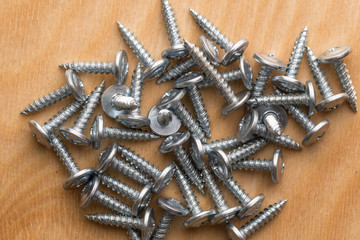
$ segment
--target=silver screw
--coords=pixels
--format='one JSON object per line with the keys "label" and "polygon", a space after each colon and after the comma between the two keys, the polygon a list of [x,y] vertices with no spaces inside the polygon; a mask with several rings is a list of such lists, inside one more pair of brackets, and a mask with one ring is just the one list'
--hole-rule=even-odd
{"label": "silver screw", "polygon": [[70,104],[66,107],[64,108],[55,115],[43,125],[38,124],[35,120],[30,120],[29,122],[29,126],[32,132],[34,138],[41,144],[49,148],[51,147],[50,144],[50,133],[51,133],[74,114],[78,111],[79,111],[83,103],[75,101],[74,102]]}
{"label": "silver screw", "polygon": [[175,133],[179,130],[181,126],[181,122],[178,118],[171,110],[167,109],[163,109],[159,110],[157,106],[153,106],[149,112],[148,117],[150,120],[150,127],[153,132],[161,136],[167,136],[171,135]]}
{"label": "silver screw", "polygon": [[136,169],[125,162],[115,157],[116,152],[117,154],[117,149],[118,145],[116,143],[112,143],[106,148],[102,151],[99,157],[99,161],[98,162],[96,171],[99,173],[103,173],[110,165],[112,167],[122,174],[129,177],[130,178],[138,183],[142,185],[148,185],[152,182]]}
{"label": "silver screw", "polygon": [[147,207],[150,202],[152,196],[151,187],[150,185],[145,185],[141,191],[137,191],[137,190],[108,175],[102,174],[98,174],[98,176],[103,184],[114,191],[133,201],[133,205],[132,210],[136,215],[138,215]]}
{"label": "silver screw", "polygon": [[58,66],[65,69],[70,69],[77,72],[88,73],[93,73],[108,74],[110,73],[115,75],[115,79],[118,85],[123,85],[126,79],[128,72],[128,61],[126,51],[122,50],[116,53],[115,60],[113,63],[103,62],[81,62],[65,63]]}
{"label": "silver screw", "polygon": [[126,140],[146,140],[157,139],[160,137],[158,136],[150,133],[146,131],[126,129],[115,128],[111,127],[104,127],[103,122],[103,118],[101,115],[97,115],[95,118],[91,128],[90,133],[92,143],[92,147],[95,149],[99,149],[103,138],[112,138]]}
{"label": "silver screw", "polygon": [[307,36],[308,28],[309,27],[305,26],[304,30],[300,32],[299,36],[296,41],[293,48],[289,62],[287,66],[286,73],[284,76],[274,76],[272,79],[272,83],[280,89],[287,92],[305,91],[305,86],[301,82],[296,79],[297,72],[300,65],[306,45],[306,40]]}
{"label": "silver screw", "polygon": [[175,170],[174,169],[174,165],[172,164],[168,165],[165,169],[161,171],[156,167],[134,152],[122,146],[118,146],[118,152],[128,161],[142,171],[153,178],[155,181],[152,187],[152,189],[154,193],[158,193],[170,183],[172,179]]}
{"label": "silver screw", "polygon": [[157,203],[159,207],[161,207],[165,211],[156,229],[152,239],[155,240],[160,240],[165,239],[166,235],[169,230],[173,220],[175,216],[180,216],[184,217],[188,215],[189,214],[189,210],[179,202],[179,201],[175,199],[171,199],[162,197],[158,197],[157,199]]}
{"label": "silver screw", "polygon": [[137,231],[135,229],[129,228],[127,229],[127,233],[130,239],[133,240],[141,240],[141,238]]}
{"label": "silver screw", "polygon": [[166,69],[170,63],[169,59],[164,58],[156,62],[154,60],[146,50],[137,39],[133,33],[132,32],[117,21],[119,28],[121,34],[124,40],[130,47],[137,56],[139,59],[147,68],[144,73],[143,77],[146,79],[149,77],[152,78],[156,78],[162,74]]}
{"label": "silver screw", "polygon": [[198,73],[194,72],[190,72],[185,74],[179,78],[174,82],[176,88],[186,88],[191,100],[193,106],[200,125],[208,138],[211,138],[211,134],[209,117],[202,97],[198,87],[197,88],[197,83],[199,83],[204,80],[204,76]]}
{"label": "silver screw", "polygon": [[186,93],[186,89],[172,89],[164,94],[157,106],[160,109],[168,109],[172,110],[179,119],[188,129],[192,134],[198,137],[204,142],[206,142],[205,138],[204,133],[201,128],[197,121],[192,117],[190,113],[182,103],[180,102]]}
{"label": "silver screw", "polygon": [[350,105],[355,112],[358,110],[356,100],[357,102],[356,92],[353,85],[347,70],[346,65],[342,59],[352,52],[352,48],[348,46],[342,46],[340,47],[335,47],[328,50],[319,56],[318,60],[322,63],[333,63],[341,84],[344,91],[348,96],[348,100],[350,104]]}
{"label": "silver screw", "polygon": [[95,88],[95,90],[91,93],[86,102],[76,121],[75,122],[73,127],[71,128],[63,126],[59,129],[60,133],[70,142],[76,145],[83,146],[87,146],[91,144],[91,142],[83,133],[83,132],[93,113],[95,108],[96,107],[98,103],[103,89],[105,84],[104,80],[99,86]]}
{"label": "silver screw", "polygon": [[184,224],[185,227],[199,227],[204,225],[208,223],[212,218],[212,217],[216,215],[216,211],[213,209],[208,210],[204,211],[202,209],[199,205],[199,203],[186,177],[185,176],[177,166],[173,163],[175,167],[175,174],[177,182],[178,185],[187,204],[187,208],[191,211],[192,216],[185,221]]}
{"label": "silver screw", "polygon": [[216,87],[224,97],[227,103],[222,107],[221,111],[224,116],[232,112],[242,106],[250,96],[250,93],[246,91],[243,91],[235,95],[232,89],[205,57],[203,52],[197,47],[193,44],[184,39],[185,47],[189,50],[189,54],[191,55],[198,66],[204,72],[206,77],[212,82],[216,85]]}
{"label": "silver screw", "polygon": [[25,109],[21,111],[21,114],[27,114],[39,111],[50,105],[55,103],[73,94],[77,101],[82,102],[86,100],[83,84],[79,77],[71,70],[67,70],[65,73],[65,77],[67,82],[67,84],[40,98],[36,100],[32,103],[28,105]]}
{"label": "silver screw", "polygon": [[279,202],[269,206],[266,208],[256,216],[239,229],[238,229],[233,225],[230,223],[227,224],[228,233],[229,239],[233,240],[237,239],[241,240],[245,240],[248,237],[258,229],[274,217],[281,209],[285,204],[288,200],[283,200]]}
{"label": "silver screw", "polygon": [[173,151],[186,174],[194,185],[198,188],[203,195],[205,195],[204,185],[203,184],[202,179],[200,175],[197,171],[192,163],[192,162],[187,153],[182,145],[188,140],[190,136],[190,132],[180,132],[172,135],[166,138],[159,147],[159,151],[162,153],[167,153],[171,151]]}
{"label": "silver screw", "polygon": [[281,136],[282,132],[282,130],[286,127],[287,121],[287,114],[285,110],[280,106],[271,105],[269,106],[261,106],[256,109],[256,110],[259,114],[260,120],[260,122],[263,122],[267,129],[270,133],[271,134],[275,136]]}
{"label": "silver screw", "polygon": [[332,111],[338,108],[344,101],[348,99],[348,95],[345,93],[336,94],[336,95],[333,93],[329,83],[324,73],[319,65],[319,62],[317,58],[309,47],[307,47],[307,53],[309,65],[319,89],[321,94],[323,97],[323,101],[322,101],[316,105],[317,112],[318,111]]}
{"label": "silver screw", "polygon": [[243,169],[248,170],[258,170],[269,171],[271,174],[272,181],[276,184],[280,182],[281,180],[281,176],[284,170],[285,165],[283,161],[282,151],[280,149],[276,149],[274,153],[273,158],[272,160],[248,159],[237,161],[232,163],[232,167],[235,168]]}
{"label": "silver screw", "polygon": [[268,141],[264,139],[260,138],[256,139],[255,139],[243,145],[232,151],[227,154],[227,158],[231,161],[229,162],[234,162],[238,160],[244,159],[255,153],[261,149],[266,145]]}
{"label": "silver screw", "polygon": [[188,59],[183,60],[169,69],[157,80],[157,83],[160,83],[165,82],[170,80],[175,79],[179,77],[190,69],[196,65],[196,63],[194,62],[192,57],[186,58]]}
{"label": "silver screw", "polygon": [[227,65],[236,60],[238,60],[247,47],[248,45],[248,41],[247,39],[243,39],[238,42],[234,44],[223,34],[208,20],[204,17],[192,9],[189,10],[191,14],[199,25],[216,43],[220,45],[221,48],[225,50],[226,53],[221,61],[222,65]]}

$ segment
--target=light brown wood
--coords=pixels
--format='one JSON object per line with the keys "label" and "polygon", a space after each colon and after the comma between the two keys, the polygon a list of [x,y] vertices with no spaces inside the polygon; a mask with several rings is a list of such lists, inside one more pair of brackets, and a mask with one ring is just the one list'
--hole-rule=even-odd
{"label": "light brown wood", "polygon": [[[72,101],[70,97],[38,113],[21,117],[20,110],[36,98],[64,84],[64,70],[57,68],[58,64],[80,60],[113,61],[116,51],[126,49],[129,58],[130,70],[126,85],[130,84],[132,72],[138,60],[121,38],[117,28],[116,19],[132,30],[155,59],[160,59],[162,51],[170,46],[162,18],[160,1],[9,1],[1,3],[0,43],[1,107],[0,124],[1,128],[0,203],[0,239],[126,239],[126,230],[97,225],[87,220],[84,213],[110,212],[94,202],[86,210],[79,207],[80,190],[66,191],[61,187],[68,175],[55,153],[41,146],[32,138],[27,122],[32,118],[42,124]],[[329,130],[320,142],[301,151],[283,149],[286,167],[281,184],[273,185],[269,173],[234,171],[234,177],[252,197],[262,192],[266,197],[262,208],[282,199],[289,199],[280,215],[254,234],[250,239],[358,239],[360,234],[360,182],[359,145],[360,115],[355,113],[345,104],[336,111],[329,113],[318,113],[312,118],[315,123],[327,118],[331,123]],[[256,76],[260,66],[251,58],[255,52],[272,53],[284,62],[288,61],[295,40],[306,24],[309,28],[308,43],[317,55],[328,48],[339,45],[351,45],[354,51],[345,60],[356,90],[360,91],[360,84],[358,80],[360,56],[359,1],[205,1],[171,0],[177,19],[181,35],[190,41],[199,44],[198,38],[202,32],[195,23],[188,11],[190,7],[204,15],[214,23],[233,41],[243,38],[249,39],[250,43],[245,53],[249,60]],[[216,89],[203,89],[202,93],[210,116],[213,140],[233,135],[245,109],[241,109],[228,116],[222,116],[219,110],[224,101]],[[167,239],[226,239],[226,232],[223,226],[209,226],[197,229],[185,229],[182,225],[184,219],[176,218]],[[164,138],[155,141],[143,142],[121,142],[161,168],[175,159],[173,154],[161,154],[156,149]],[[172,87],[172,82],[159,85],[151,82],[144,85],[141,113],[145,115],[164,93]],[[95,166],[99,152],[88,148],[79,148],[66,143],[70,152],[81,168]],[[88,93],[105,78],[107,87],[114,84],[113,76],[79,74],[84,83]],[[301,143],[306,131],[291,118],[285,132]],[[323,66],[335,92],[341,92],[339,81],[332,66]],[[298,78],[303,82],[313,79],[304,57]],[[183,200],[174,181],[161,195]],[[253,157],[270,158],[276,146],[271,144]],[[214,208],[208,196],[203,197],[196,193],[203,209]],[[229,192],[221,186],[229,206],[235,206],[236,202]],[[155,209],[156,221],[163,213],[156,205],[154,196],[151,206]],[[115,122],[105,117],[106,125],[118,126]],[[236,92],[244,88],[239,82],[233,85]],[[115,172],[110,173],[139,188]],[[239,228],[247,219],[234,222]],[[75,117],[64,124],[71,127]],[[234,64],[225,69],[234,69],[238,66]],[[111,141],[103,141],[103,149]],[[98,106],[96,113],[101,115],[102,111]],[[129,204],[122,196],[116,197]]]}

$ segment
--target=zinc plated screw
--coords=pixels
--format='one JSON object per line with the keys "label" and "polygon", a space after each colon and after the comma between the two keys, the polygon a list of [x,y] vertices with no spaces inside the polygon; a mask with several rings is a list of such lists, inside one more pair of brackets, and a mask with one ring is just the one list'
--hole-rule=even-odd
{"label": "zinc plated screw", "polygon": [[123,26],[119,21],[117,21],[119,28],[121,34],[124,40],[130,47],[137,56],[141,62],[145,65],[146,69],[143,76],[143,77],[145,81],[148,77],[152,78],[156,78],[162,74],[166,69],[170,63],[169,59],[164,58],[155,62],[154,60],[142,45],[131,31]]}
{"label": "zinc plated screw", "polygon": [[310,47],[307,47],[307,51],[308,61],[310,68],[313,74],[321,94],[323,97],[323,101],[322,101],[316,105],[317,112],[318,111],[332,111],[338,108],[344,101],[348,99],[348,95],[345,93],[336,94],[336,95],[333,93],[329,83],[324,73],[319,65],[319,62],[317,58],[312,51]]}
{"label": "zinc plated screw", "polygon": [[118,152],[128,161],[142,171],[153,178],[155,181],[152,187],[152,191],[155,193],[158,193],[170,183],[174,174],[175,169],[173,164],[170,164],[163,170],[162,171],[150,163],[140,156],[138,155],[133,151],[122,146],[118,146]]}
{"label": "zinc plated screw", "polygon": [[246,101],[249,98],[250,94],[248,91],[243,91],[235,95],[233,91],[226,81],[225,81],[217,71],[210,63],[206,58],[201,50],[193,44],[184,39],[185,46],[189,51],[189,53],[193,58],[196,63],[199,67],[205,74],[205,75],[210,81],[214,83],[216,87],[224,97],[227,103],[222,107],[221,111],[224,116],[232,112],[242,106]]}
{"label": "zinc plated screw", "polygon": [[133,240],[141,240],[141,238],[137,231],[135,229],[129,228],[127,230],[127,234],[130,239]]}
{"label": "zinc plated screw", "polygon": [[287,114],[285,110],[280,106],[271,105],[269,106],[261,106],[256,109],[256,110],[259,114],[260,120],[260,122],[263,122],[267,129],[270,133],[271,134],[275,136],[279,136],[282,134],[282,130],[286,127],[287,121]]}
{"label": "zinc plated screw", "polygon": [[167,153],[171,151],[173,151],[177,158],[177,159],[188,177],[191,181],[200,191],[204,196],[205,194],[204,186],[202,180],[202,179],[200,175],[197,171],[187,153],[182,145],[189,139],[190,135],[190,133],[186,131],[187,132],[179,132],[172,135],[166,138],[159,147],[159,151],[162,153]]}
{"label": "zinc plated screw", "polygon": [[239,59],[247,47],[249,43],[247,39],[243,39],[234,44],[223,34],[208,20],[204,17],[192,9],[189,10],[191,14],[199,25],[216,43],[220,45],[221,48],[225,50],[225,54],[221,62],[223,65],[227,65],[236,60]]}
{"label": "zinc plated screw", "polygon": [[200,124],[200,125],[208,138],[211,138],[211,134],[209,117],[202,97],[198,87],[197,88],[197,83],[203,82],[204,78],[205,77],[201,74],[194,72],[190,72],[185,74],[179,78],[175,81],[174,82],[176,88],[186,88],[189,95],[196,114],[198,120]]}
{"label": "zinc plated screw", "polygon": [[50,134],[74,114],[78,111],[79,111],[82,105],[82,102],[79,102],[75,101],[66,107],[65,107],[50,119],[43,125],[38,124],[35,120],[30,120],[29,122],[29,126],[32,132],[34,138],[41,144],[49,148],[51,147]]}
{"label": "zinc plated screw", "polygon": [[32,103],[28,105],[25,109],[21,111],[21,114],[27,114],[40,111],[46,107],[59,101],[63,99],[72,94],[78,102],[84,102],[86,99],[83,84],[79,77],[71,70],[65,71],[65,76],[67,83],[63,86],[44,96],[36,100]]}
{"label": "zinc plated screw", "polygon": [[268,142],[269,141],[262,138],[257,138],[246,143],[236,149],[235,149],[227,154],[227,157],[231,163],[236,161],[239,160],[244,159],[257,152],[265,146]]}
{"label": "zinc plated screw", "polygon": [[348,100],[353,110],[353,111],[357,112],[358,109],[356,100],[357,102],[356,92],[353,85],[347,70],[346,65],[342,59],[352,52],[352,48],[348,46],[342,46],[340,47],[336,47],[329,49],[319,56],[318,60],[322,63],[333,63],[341,84],[344,91],[348,96]]}
{"label": "zinc plated screw", "polygon": [[188,215],[189,214],[189,210],[184,206],[179,201],[175,199],[171,199],[163,197],[162,198],[161,196],[157,198],[157,202],[158,206],[164,210],[164,213],[156,229],[152,239],[155,240],[160,240],[165,239],[166,235],[169,230],[173,220],[175,216],[180,216],[184,217]]}
{"label": "zinc plated screw", "polygon": [[95,88],[95,90],[91,93],[86,102],[76,121],[75,122],[73,127],[71,128],[63,126],[59,129],[60,133],[70,142],[76,145],[83,146],[87,146],[91,144],[91,140],[88,139],[83,133],[83,132],[93,113],[99,101],[102,91],[104,87],[105,81],[103,81],[99,86]]}
{"label": "zinc plated screw", "polygon": [[88,73],[93,73],[108,74],[110,73],[115,75],[115,79],[118,85],[123,85],[126,79],[128,72],[128,68],[129,70],[127,55],[124,50],[121,50],[116,54],[114,63],[106,62],[81,62],[65,63],[58,66],[64,69],[70,69],[77,72]]}
{"label": "zinc plated screw", "polygon": [[175,174],[177,182],[178,185],[182,193],[184,199],[187,204],[187,208],[191,211],[192,216],[185,221],[184,224],[185,227],[199,227],[204,225],[208,223],[212,218],[212,217],[216,215],[216,211],[213,209],[211,209],[204,211],[202,209],[199,205],[199,203],[186,177],[185,176],[178,167],[174,164],[175,168]]}
{"label": "zinc plated screw", "polygon": [[288,200],[283,200],[281,201],[269,206],[266,208],[256,216],[239,229],[238,229],[233,225],[230,223],[227,224],[228,234],[230,240],[234,240],[238,239],[240,240],[244,240],[248,237],[258,229],[273,218],[281,209],[285,204]]}
{"label": "zinc plated screw", "polygon": [[305,91],[305,87],[304,84],[297,80],[296,77],[305,49],[306,45],[306,40],[308,29],[306,25],[304,30],[300,32],[299,36],[296,41],[293,48],[289,62],[287,66],[286,73],[284,76],[274,76],[272,79],[272,83],[280,89],[287,92]]}
{"label": "zinc plated screw", "polygon": [[163,109],[159,110],[157,106],[153,106],[149,112],[148,117],[150,120],[150,127],[152,131],[153,132],[161,136],[167,136],[171,135],[175,133],[179,130],[181,126],[181,122],[178,118],[171,110],[167,109]]}
{"label": "zinc plated screw", "polygon": [[97,115],[95,118],[91,128],[90,133],[92,143],[92,147],[95,149],[99,149],[103,138],[112,138],[126,140],[148,140],[157,139],[160,137],[146,131],[126,129],[117,128],[109,127],[104,127],[103,122],[103,118],[101,115]]}

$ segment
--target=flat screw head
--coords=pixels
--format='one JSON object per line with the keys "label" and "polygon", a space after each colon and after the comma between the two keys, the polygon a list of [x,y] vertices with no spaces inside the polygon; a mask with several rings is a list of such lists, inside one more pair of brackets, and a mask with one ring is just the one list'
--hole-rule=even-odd
{"label": "flat screw head", "polygon": [[182,216],[184,217],[188,215],[189,214],[189,210],[182,204],[177,200],[163,197],[162,198],[161,196],[157,198],[157,202],[158,206],[165,210],[167,212],[174,216]]}
{"label": "flat screw head", "polygon": [[124,50],[120,50],[116,55],[114,63],[114,69],[115,79],[118,85],[123,85],[127,77],[129,68],[127,55],[125,51]]}
{"label": "flat screw head", "polygon": [[349,46],[338,46],[340,47],[336,47],[329,49],[323,53],[318,57],[319,62],[326,64],[327,63],[332,63],[341,59],[345,57],[351,53],[352,52],[352,48]]}

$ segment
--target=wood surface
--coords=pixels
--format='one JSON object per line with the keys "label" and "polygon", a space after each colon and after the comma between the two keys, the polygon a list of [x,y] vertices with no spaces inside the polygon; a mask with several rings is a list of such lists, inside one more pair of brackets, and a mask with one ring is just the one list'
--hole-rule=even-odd
{"label": "wood surface", "polygon": [[[0,94],[1,110],[0,121],[1,125],[0,206],[0,239],[126,239],[126,230],[97,225],[84,217],[84,213],[111,212],[94,202],[86,209],[79,208],[80,190],[66,191],[61,186],[68,177],[68,173],[54,152],[43,147],[33,139],[27,123],[32,118],[42,124],[72,101],[72,96],[38,113],[27,116],[18,114],[24,107],[35,99],[65,84],[63,71],[57,64],[81,60],[113,62],[116,51],[123,49],[127,51],[131,68],[125,85],[130,85],[131,77],[137,62],[136,57],[122,39],[117,28],[116,19],[132,30],[155,59],[159,59],[163,50],[170,46],[162,17],[160,0],[146,1],[19,1],[2,1],[0,9],[0,67],[1,83]],[[335,111],[327,113],[317,113],[311,118],[316,124],[326,118],[331,122],[330,128],[320,142],[301,151],[282,149],[286,165],[281,184],[273,185],[269,173],[234,171],[234,177],[252,198],[262,192],[266,197],[261,209],[282,199],[289,201],[277,217],[250,237],[255,239],[360,239],[360,166],[359,159],[360,115],[353,112],[346,103]],[[188,10],[190,7],[212,20],[233,42],[246,37],[250,43],[245,53],[256,76],[261,66],[251,58],[255,52],[272,53],[287,64],[295,40],[306,24],[309,28],[308,42],[317,56],[332,46],[350,45],[354,50],[345,60],[356,90],[360,91],[359,77],[360,73],[360,38],[360,1],[331,1],[327,0],[309,1],[208,1],[170,0],[176,15],[181,36],[199,45],[199,37],[203,32],[195,23]],[[245,111],[244,107],[228,116],[221,116],[220,109],[225,100],[214,88],[201,90],[211,120],[212,140],[234,135],[239,122]],[[167,239],[227,239],[224,225],[202,227],[197,229],[186,229],[181,225],[185,219],[176,218]],[[175,159],[173,153],[161,154],[156,149],[164,138],[155,141],[143,142],[116,141],[134,150],[161,169]],[[146,116],[150,108],[157,102],[164,92],[172,88],[172,82],[159,85],[152,81],[144,85],[141,113]],[[98,153],[112,141],[105,140],[98,151],[66,144],[80,168],[96,166]],[[105,78],[107,87],[115,83],[112,75],[79,74],[88,94]],[[305,134],[305,130],[290,117],[285,132],[300,143]],[[332,66],[323,66],[335,94],[341,92],[339,81]],[[179,199],[184,202],[174,180],[160,195]],[[298,78],[303,82],[313,79],[305,57],[300,68]],[[270,159],[277,146],[270,144],[253,157]],[[204,197],[196,190],[201,205],[205,210],[214,207],[208,195]],[[234,206],[238,203],[225,188],[220,186],[229,206]],[[156,195],[151,202],[158,222],[163,212],[156,205]],[[140,190],[137,185],[113,171],[108,172]],[[244,89],[240,81],[232,84],[235,92]],[[120,126],[111,119],[104,117],[106,126]],[[234,220],[234,225],[241,227],[247,220]],[[220,70],[237,69],[236,63]],[[72,126],[75,116],[63,125]],[[127,203],[132,203],[121,196],[115,196]],[[84,133],[88,135],[92,119]],[[97,106],[96,114],[102,114],[101,108]],[[318,102],[322,97],[317,90]],[[190,108],[187,98],[184,103]],[[106,192],[114,194],[101,187]]]}

